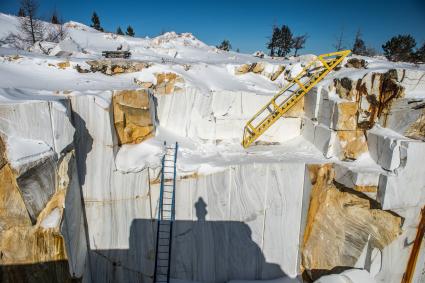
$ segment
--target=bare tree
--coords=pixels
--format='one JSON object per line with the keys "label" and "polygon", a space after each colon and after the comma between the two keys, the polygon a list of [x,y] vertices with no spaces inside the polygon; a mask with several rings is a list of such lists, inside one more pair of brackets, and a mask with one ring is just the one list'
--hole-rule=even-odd
{"label": "bare tree", "polygon": [[68,31],[63,23],[64,22],[62,18],[58,16],[60,15],[55,11],[56,19],[57,24],[50,25],[47,33],[46,40],[47,41],[52,42],[56,42],[56,43],[62,40],[68,35]]}
{"label": "bare tree", "polygon": [[45,30],[43,22],[39,21],[36,17],[36,15],[38,8],[38,4],[36,0],[21,0],[21,7],[27,17],[20,17],[20,29],[22,33],[21,39],[28,44],[33,45],[38,41],[42,40],[44,35]]}
{"label": "bare tree", "polygon": [[305,34],[304,35],[296,36],[293,39],[293,48],[295,49],[294,56],[297,57],[298,50],[303,49],[305,46],[306,41],[309,35]]}
{"label": "bare tree", "polygon": [[344,40],[344,29],[341,29],[341,33],[336,37],[336,41],[334,45],[332,46],[338,51],[340,51],[346,48],[345,47],[343,44]]}

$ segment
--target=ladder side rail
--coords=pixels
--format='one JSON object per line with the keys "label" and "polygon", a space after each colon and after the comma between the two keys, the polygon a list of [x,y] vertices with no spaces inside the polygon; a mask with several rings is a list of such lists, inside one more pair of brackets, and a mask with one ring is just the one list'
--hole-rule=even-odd
{"label": "ladder side rail", "polygon": [[160,220],[157,220],[157,225],[156,242],[155,260],[154,274],[154,278],[153,282],[156,282],[157,280],[158,265],[158,259],[159,243],[160,225]]}
{"label": "ladder side rail", "polygon": [[[162,212],[163,193],[164,189],[164,179],[165,163],[165,159],[166,151],[162,158],[162,164],[161,175],[160,192],[159,198],[158,215],[158,220],[159,222],[162,218],[163,217]],[[165,141],[164,144],[164,148],[166,144],[166,142]]]}
{"label": "ladder side rail", "polygon": [[176,141],[175,145],[174,160],[174,164],[173,183],[173,187],[172,204],[172,209],[171,207],[172,213],[172,221],[176,220],[175,219],[175,202],[176,184],[176,166],[177,158],[178,148],[178,144]]}
{"label": "ladder side rail", "polygon": [[[153,282],[157,282],[157,273],[159,268],[158,265],[158,260],[159,242],[160,236],[159,238],[160,232],[160,226],[162,215],[162,202],[163,198],[164,182],[164,173],[165,157],[165,153],[162,158],[161,180],[160,189],[160,194],[158,203],[158,211],[156,240],[155,261],[154,274],[154,278]],[[164,149],[166,145],[166,142],[164,142]]]}
{"label": "ladder side rail", "polygon": [[169,236],[170,238],[169,243],[168,260],[167,283],[171,282],[170,281],[170,276],[171,260],[172,244],[173,226],[175,218],[175,203],[176,183],[176,165],[178,149],[178,144],[177,142],[175,143],[174,162],[173,186],[172,203],[171,212],[170,229]]}
{"label": "ladder side rail", "polygon": [[168,255],[167,278],[167,283],[171,282],[170,281],[170,274],[171,258],[172,240],[173,222],[174,221],[171,221],[170,226],[170,232],[169,230],[170,235],[168,251]]}

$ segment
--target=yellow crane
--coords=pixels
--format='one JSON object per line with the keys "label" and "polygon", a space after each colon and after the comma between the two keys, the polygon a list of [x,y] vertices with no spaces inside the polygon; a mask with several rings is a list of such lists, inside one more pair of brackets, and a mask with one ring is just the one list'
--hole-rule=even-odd
{"label": "yellow crane", "polygon": [[244,128],[242,147],[247,148],[283,115],[290,109],[306,94],[331,71],[341,63],[345,57],[351,53],[350,49],[345,51],[341,51],[320,55],[306,66],[302,71],[283,88],[263,107],[247,122]]}

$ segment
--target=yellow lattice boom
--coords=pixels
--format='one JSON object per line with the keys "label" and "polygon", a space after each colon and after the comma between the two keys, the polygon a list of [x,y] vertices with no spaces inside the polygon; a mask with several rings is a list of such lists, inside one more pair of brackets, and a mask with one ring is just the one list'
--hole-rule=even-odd
{"label": "yellow lattice boom", "polygon": [[345,57],[349,55],[352,51],[346,50],[320,55],[306,66],[300,73],[283,88],[263,107],[247,122],[244,128],[243,139],[242,144],[244,148],[248,147],[284,114],[290,109],[306,94],[331,71],[341,63]]}

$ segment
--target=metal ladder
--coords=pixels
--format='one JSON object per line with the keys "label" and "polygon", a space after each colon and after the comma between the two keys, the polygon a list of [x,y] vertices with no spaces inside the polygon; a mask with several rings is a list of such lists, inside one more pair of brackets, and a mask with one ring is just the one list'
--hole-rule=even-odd
{"label": "metal ladder", "polygon": [[[311,62],[291,81],[283,88],[262,108],[247,122],[244,128],[242,147],[247,148],[283,115],[290,109],[307,93],[331,71],[341,63],[345,57],[349,55],[352,51],[346,50],[337,52],[319,55],[316,59]],[[289,93],[289,96],[283,95]]]}
{"label": "metal ladder", "polygon": [[165,141],[164,143],[165,153],[162,159],[162,163],[161,180],[159,202],[158,210],[157,227],[156,254],[155,259],[154,282],[170,282],[170,266],[172,242],[172,233],[173,223],[175,219],[175,202],[176,168],[176,164],[178,148],[178,143],[176,142],[174,146],[167,146]]}

